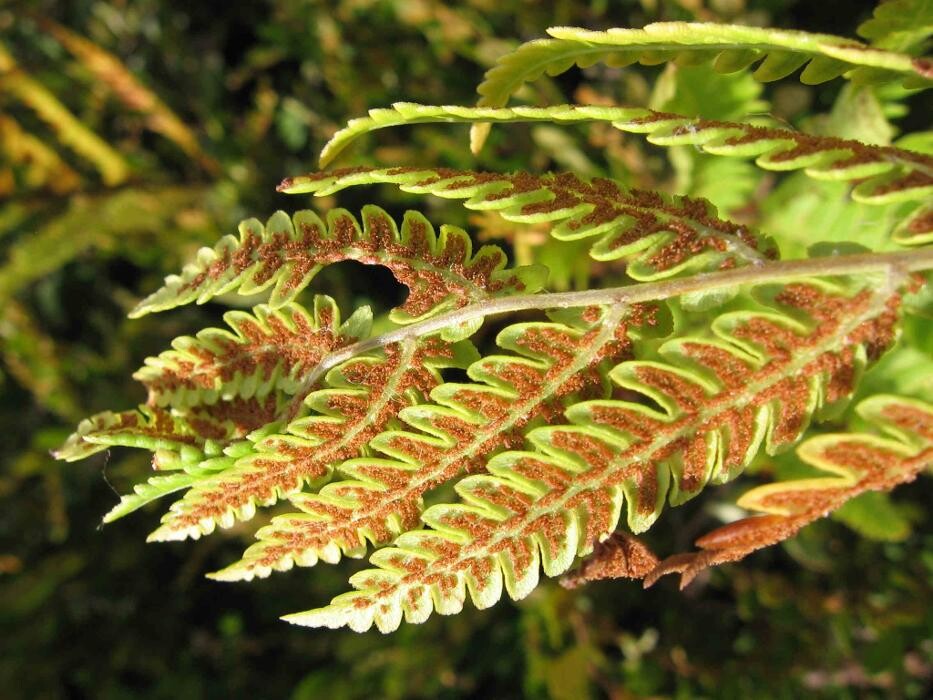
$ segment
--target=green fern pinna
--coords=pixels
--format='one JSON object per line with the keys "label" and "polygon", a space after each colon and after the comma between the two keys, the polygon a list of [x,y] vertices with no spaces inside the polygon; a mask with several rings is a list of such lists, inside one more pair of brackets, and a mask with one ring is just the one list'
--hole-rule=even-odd
{"label": "green fern pinna", "polygon": [[[897,101],[933,85],[932,60],[919,56],[933,23],[901,27],[897,1],[884,5],[861,30],[869,45],[841,37],[728,25],[668,23],[598,32],[561,27],[503,57],[488,73],[475,107],[398,104],[351,121],[325,148],[321,163],[328,165],[355,139],[379,128],[433,122],[469,122],[474,150],[482,148],[493,122],[600,123],[670,150],[671,158],[736,159],[733,173],[780,172],[797,192],[810,181],[838,195],[839,231],[754,230],[741,220],[730,221],[708,199],[631,188],[624,181],[573,173],[495,173],[426,167],[345,168],[287,178],[281,192],[322,196],[356,185],[390,184],[410,193],[463,201],[465,208],[504,219],[510,231],[545,230],[572,256],[588,256],[605,285],[549,292],[549,267],[533,256],[512,268],[500,247],[475,245],[466,231],[409,211],[399,222],[381,209],[276,212],[265,224],[250,218],[137,305],[133,318],[232,293],[266,296],[252,311],[229,311],[226,326],[179,338],[134,375],[148,390],[148,401],[134,410],[101,413],[81,423],[55,456],[72,461],[116,445],[152,450],[155,475],[118,503],[104,520],[117,519],[158,498],[177,494],[150,540],[192,539],[255,517],[258,508],[280,506],[241,558],[210,577],[230,582],[367,555],[371,565],[350,578],[352,589],[323,607],[285,617],[295,624],[384,631],[461,610],[468,597],[479,609],[530,594],[543,572],[572,587],[598,578],[625,577],[651,582],[677,572],[685,585],[700,571],[786,539],[804,526],[869,491],[886,491],[933,466],[933,413],[929,275],[933,267],[933,142],[929,132],[908,134],[896,145],[876,145],[843,129],[799,131],[759,113],[716,118],[658,108],[593,105],[507,106],[525,83],[578,66],[666,65],[665,74],[741,75],[768,82],[792,75],[809,84],[845,78],[841,101],[874,89]],[[737,504],[751,513],[699,538],[695,550],[658,556],[637,538],[673,508],[777,454],[794,452],[813,475],[755,487]],[[387,268],[410,292],[404,303],[376,322],[369,308],[339,309],[332,298],[306,293],[322,267],[349,260]],[[870,393],[909,355],[915,380],[902,394]],[[479,330],[490,319],[501,325],[492,344]],[[780,187],[753,206],[780,206]]]}

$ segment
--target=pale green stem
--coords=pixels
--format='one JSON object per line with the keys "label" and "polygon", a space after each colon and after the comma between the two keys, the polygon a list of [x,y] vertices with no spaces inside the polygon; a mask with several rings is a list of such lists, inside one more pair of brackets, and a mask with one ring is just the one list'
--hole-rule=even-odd
{"label": "pale green stem", "polygon": [[288,418],[295,414],[306,396],[326,371],[354,357],[406,339],[424,336],[480,318],[520,311],[640,303],[671,298],[688,294],[770,282],[798,277],[831,276],[884,272],[894,275],[933,269],[933,248],[891,253],[872,253],[764,263],[756,262],[748,267],[657,282],[644,283],[631,286],[571,292],[508,296],[485,300],[399,328],[348,346],[326,356],[304,379],[287,410]]}

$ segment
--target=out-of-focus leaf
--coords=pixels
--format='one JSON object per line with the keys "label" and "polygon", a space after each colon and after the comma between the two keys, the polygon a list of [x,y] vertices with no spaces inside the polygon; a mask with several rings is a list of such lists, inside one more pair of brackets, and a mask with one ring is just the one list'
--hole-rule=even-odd
{"label": "out-of-focus leaf", "polygon": [[151,90],[144,85],[116,56],[78,34],[47,18],[42,18],[39,24],[76,57],[87,70],[104,85],[108,86],[124,105],[145,115],[147,127],[176,143],[185,153],[211,172],[217,172],[217,163],[202,150],[195,135],[171,109]]}
{"label": "out-of-focus leaf", "polygon": [[105,184],[114,186],[124,181],[129,175],[129,168],[123,157],[96,134],[84,126],[81,121],[62,104],[55,95],[21,69],[4,46],[0,43],[0,89],[15,96],[30,108],[53,129],[58,139],[77,153],[91,162],[99,172]]}
{"label": "out-of-focus leaf", "polygon": [[912,52],[919,49],[918,53],[923,53],[922,48],[933,33],[933,0],[886,0],[879,3],[874,12],[872,18],[862,23],[857,29],[859,35],[872,41],[873,46],[891,50]]}
{"label": "out-of-focus leaf", "polygon": [[896,132],[886,117],[881,103],[872,88],[847,84],[843,88],[835,102],[832,111],[828,114],[811,120],[810,125],[815,133],[859,140],[868,143],[889,146]]}
{"label": "out-of-focus leaf", "polygon": [[45,406],[61,417],[72,420],[82,412],[73,389],[64,378],[59,354],[52,339],[39,330],[25,307],[9,298],[0,305],[0,336],[3,364],[22,386],[33,393],[40,405]]}
{"label": "out-of-focus leaf", "polygon": [[[80,179],[76,172],[60,158],[58,154],[35,136],[25,131],[12,117],[0,114],[0,151],[5,157],[6,162],[0,165],[0,195],[11,195],[21,187],[26,190],[44,187],[53,193],[59,195],[72,191],[78,186]],[[21,177],[17,175],[18,168],[24,172]]]}
{"label": "out-of-focus leaf", "polygon": [[7,260],[0,265],[0,300],[5,300],[23,286],[57,269],[91,246],[98,245],[106,247],[114,244],[119,238],[143,233],[160,234],[172,227],[176,216],[183,210],[201,201],[206,191],[199,188],[171,186],[152,190],[128,189],[98,198],[79,198],[74,200],[65,212],[33,234],[25,238],[12,249]]}
{"label": "out-of-focus leaf", "polygon": [[703,67],[669,65],[656,82],[649,106],[657,110],[717,120],[738,120],[745,116],[766,112],[769,106],[767,101],[760,99],[764,87],[747,73],[742,72],[726,74],[717,73]]}
{"label": "out-of-focus leaf", "polygon": [[902,515],[892,502],[889,494],[880,492],[867,492],[846,503],[832,514],[833,519],[841,522],[864,537],[881,541],[902,541],[912,534],[909,520]]}

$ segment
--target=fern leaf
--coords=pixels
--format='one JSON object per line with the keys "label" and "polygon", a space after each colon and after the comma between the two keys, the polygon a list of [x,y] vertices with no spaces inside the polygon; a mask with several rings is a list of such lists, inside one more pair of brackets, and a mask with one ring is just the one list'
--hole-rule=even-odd
{"label": "fern leaf", "polygon": [[148,389],[150,405],[183,407],[201,404],[211,404],[236,397],[262,399],[271,392],[294,393],[301,385],[303,375],[312,369],[330,352],[369,336],[372,316],[368,307],[361,308],[341,326],[338,307],[330,297],[316,296],[312,315],[293,302],[276,310],[261,304],[252,313],[232,311],[223,316],[232,331],[214,328],[200,331],[196,337],[184,336],[172,341],[172,349],[145,361],[145,366],[133,376]]}
{"label": "fern leaf", "polygon": [[195,261],[187,265],[180,276],[169,276],[162,288],[141,302],[129,315],[136,317],[195,301],[202,304],[217,295],[235,290],[242,294],[254,294],[275,284],[268,304],[275,309],[289,302],[304,288],[324,265],[345,260],[387,266],[401,283],[409,287],[411,293],[403,306],[393,311],[392,320],[403,323],[498,294],[538,291],[544,283],[544,269],[534,266],[505,271],[506,256],[495,246],[484,246],[473,255],[470,237],[461,229],[444,225],[437,235],[429,222],[417,212],[406,213],[400,231],[391,217],[379,207],[367,206],[362,211],[363,228],[347,210],[330,210],[326,224],[312,211],[300,211],[292,218],[279,210],[264,225],[252,218],[239,224],[240,239],[227,235],[212,248],[201,248]]}
{"label": "fern leaf", "polygon": [[[554,38],[536,40],[526,43],[499,59],[476,90],[480,96],[477,107],[504,107],[512,95],[525,83],[547,74],[553,76],[564,72],[576,64],[585,67],[604,61],[613,66],[623,66],[640,61],[650,66],[671,60],[695,65],[710,62],[716,70],[725,73],[735,72],[760,62],[753,75],[761,81],[778,80],[806,65],[799,78],[804,84],[816,84],[844,75],[857,81],[877,84],[899,80],[910,86],[928,86],[933,83],[933,71],[928,60],[868,46],[842,37],[796,31],[707,23],[664,22],[650,24],[641,29],[614,29],[594,31],[570,27],[551,28],[547,32]],[[475,152],[481,148],[488,132],[488,125],[476,125],[471,140]]]}
{"label": "fern leaf", "polygon": [[263,437],[231,467],[191,488],[182,499],[173,504],[158,529],[151,534],[150,542],[195,538],[213,531],[216,526],[228,527],[238,520],[250,520],[257,505],[270,505],[310,484],[323,484],[330,476],[334,463],[358,456],[363,446],[388,426],[402,408],[412,404],[441,382],[437,369],[452,366],[463,367],[476,357],[475,351],[467,341],[449,344],[431,336],[387,346],[383,354],[357,357],[331,370],[325,378],[325,387],[308,395],[304,403],[315,412],[311,415],[292,421],[283,431]]}
{"label": "fern leaf", "polygon": [[396,629],[403,616],[411,622],[423,622],[434,609],[445,615],[461,610],[467,590],[479,609],[497,602],[504,587],[512,598],[521,599],[537,585],[540,566],[549,577],[561,574],[614,530],[626,502],[628,527],[636,533],[649,528],[668,499],[674,506],[697,494],[706,483],[730,480],[764,446],[770,453],[798,442],[811,418],[835,410],[851,393],[866,359],[873,359],[894,340],[901,278],[892,276],[851,290],[852,283],[807,280],[788,282],[771,295],[771,311],[735,311],[717,317],[708,336],[677,338],[660,347],[661,361],[634,360],[617,365],[610,375],[618,387],[638,392],[655,403],[660,409],[629,401],[589,401],[573,405],[566,412],[571,424],[540,427],[527,434],[534,451],[501,452],[489,461],[486,475],[470,476],[456,484],[462,503],[431,506],[421,518],[431,529],[409,531],[370,558],[375,567],[350,578],[355,591],[338,597],[328,607],[285,617],[293,623],[315,626]]}
{"label": "fern leaf", "polygon": [[524,429],[559,415],[568,396],[599,398],[605,394],[602,366],[630,357],[632,332],[655,321],[652,311],[636,305],[603,311],[594,308],[572,326],[562,323],[528,323],[511,325],[499,334],[498,345],[517,354],[485,356],[467,369],[473,384],[445,383],[431,391],[432,403],[402,409],[398,417],[418,432],[395,430],[380,433],[370,443],[370,448],[386,456],[358,458],[339,464],[338,471],[346,478],[328,484],[317,494],[297,494],[290,499],[304,512],[280,516],[256,534],[260,542],[249,549],[241,561],[212,576],[222,580],[238,580],[268,576],[272,570],[288,570],[295,562],[309,567],[321,559],[331,562],[343,554],[363,555],[367,540],[378,545],[415,526],[422,508],[420,500],[426,491],[461,474],[482,471],[485,457],[503,449],[520,446]]}
{"label": "fern leaf", "polygon": [[591,256],[599,261],[628,257],[628,274],[636,280],[651,280],[691,271],[708,270],[758,262],[775,252],[765,241],[759,241],[747,228],[717,218],[714,209],[706,201],[680,197],[665,197],[657,193],[625,188],[613,180],[599,178],[587,183],[571,173],[540,176],[524,173],[512,175],[443,169],[392,168],[388,169],[350,168],[285,179],[278,190],[288,193],[313,193],[324,196],[353,185],[386,182],[397,184],[404,191],[467,200],[464,205],[470,209],[496,211],[507,220],[522,223],[554,223],[553,235],[562,241],[598,237],[591,250]]}
{"label": "fern leaf", "polygon": [[933,466],[933,404],[891,396],[878,396],[864,401],[858,408],[859,412],[893,437],[888,438],[862,433],[821,434],[804,442],[797,451],[802,460],[835,476],[805,479],[766,485],[746,493],[739,501],[740,507],[765,514],[736,521],[707,534],[695,542],[702,551],[672,556],[663,562],[645,579],[646,587],[663,575],[676,572],[681,574],[681,587],[688,585],[699,572],[708,567],[740,560],[752,552],[790,538],[806,525],[837,509],[856,496],[869,491],[887,491],[902,483],[912,481],[924,468]]}
{"label": "fern leaf", "polygon": [[756,164],[765,169],[777,171],[803,170],[809,177],[841,181],[860,180],[851,195],[858,201],[878,204],[908,200],[924,200],[933,195],[933,157],[896,147],[870,145],[854,140],[808,134],[786,129],[689,117],[640,108],[559,105],[546,107],[478,108],[397,103],[390,109],[371,109],[368,117],[352,120],[328,142],[321,154],[321,165],[327,164],[354,139],[373,130],[405,124],[441,122],[547,122],[568,123],[592,121],[608,121],[622,131],[647,134],[650,142],[663,146],[692,145],[707,153],[735,157],[756,157]]}

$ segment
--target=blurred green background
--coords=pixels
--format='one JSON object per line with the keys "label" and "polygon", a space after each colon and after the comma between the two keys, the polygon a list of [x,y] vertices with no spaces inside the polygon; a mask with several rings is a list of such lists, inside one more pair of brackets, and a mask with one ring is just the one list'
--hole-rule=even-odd
{"label": "blurred green background", "polygon": [[[215,697],[309,698],[508,697],[929,697],[933,692],[933,539],[930,481],[910,485],[876,507],[890,525],[861,535],[832,520],[813,525],[785,546],[709,574],[682,594],[672,578],[645,592],[634,582],[606,582],[570,593],[549,582],[526,600],[407,627],[390,636],[292,628],[277,616],[326,603],[362,563],[353,560],[245,584],[220,584],[202,576],[235,560],[263,518],[196,542],[146,546],[144,537],[159,521],[156,508],[100,529],[100,516],[150,468],[145,456],[120,449],[78,464],[57,464],[48,455],[82,417],[107,408],[129,408],[144,399],[129,374],[176,336],[218,323],[225,306],[212,304],[128,322],[126,311],[201,246],[234,229],[238,219],[308,206],[308,200],[275,194],[280,178],[314,169],[320,146],[349,118],[395,101],[471,104],[483,73],[500,54],[554,25],[637,26],[659,20],[735,21],[852,35],[875,3],[778,0],[464,0],[272,0],[244,3],[183,2],[179,0],[0,2],[0,344],[0,698],[162,698]],[[666,153],[600,126],[498,128],[481,157],[469,156],[465,127],[421,127],[380,132],[344,157],[343,164],[420,164],[500,170],[574,169],[584,175],[610,174],[629,183],[708,196],[733,217],[767,227],[771,213],[740,206],[751,192],[774,184],[740,162],[721,165],[688,152]],[[611,69],[598,66],[526,88],[524,100],[672,104],[663,91],[676,88],[676,108],[726,118],[759,109],[806,129],[847,118],[838,109],[842,80],[812,89],[786,80],[765,89],[739,77],[690,93],[691,82],[654,68]],[[458,205],[371,187],[313,205],[378,203],[394,213],[415,205],[435,221],[466,224],[483,239],[501,237],[519,259],[535,258],[532,236],[518,236],[494,219],[465,213]],[[388,309],[401,293],[389,275],[348,264],[328,269],[314,284],[347,310],[364,302]],[[658,551],[683,550],[722,515],[748,482],[670,512],[652,536]],[[877,117],[860,127],[883,141],[930,116],[878,98]],[[583,287],[595,272],[562,251],[554,280],[556,287]],[[788,195],[803,219],[824,206],[790,181]]]}

